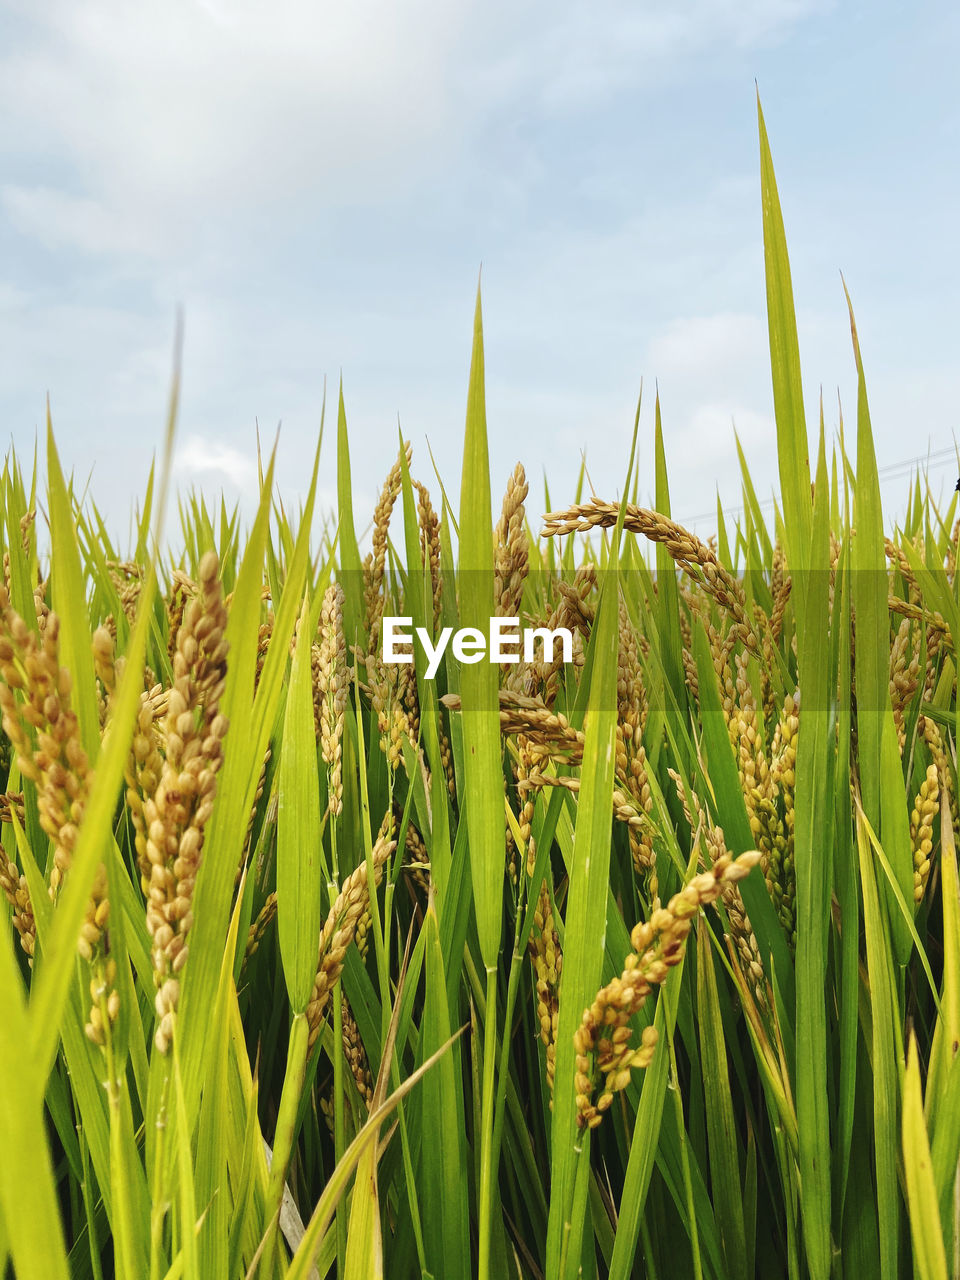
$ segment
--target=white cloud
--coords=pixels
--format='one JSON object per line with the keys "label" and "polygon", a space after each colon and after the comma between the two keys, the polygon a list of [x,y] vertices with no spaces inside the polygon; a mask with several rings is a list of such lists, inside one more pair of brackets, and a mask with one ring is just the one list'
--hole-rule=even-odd
{"label": "white cloud", "polygon": [[551,7],[551,21],[544,22],[544,7],[535,0],[512,1],[500,9],[509,16],[509,39],[499,38],[481,49],[488,55],[468,71],[470,82],[501,101],[517,95],[538,101],[543,109],[563,115],[581,110],[585,105],[609,99],[627,85],[652,87],[683,77],[691,59],[722,49],[751,49],[780,42],[799,21],[832,8],[834,0],[675,0],[671,5],[658,0],[574,0]]}
{"label": "white cloud", "polygon": [[8,214],[46,243],[72,243],[84,252],[182,244],[185,234],[203,234],[263,207],[286,208],[308,196],[322,207],[382,201],[385,190],[409,187],[424,168],[468,153],[478,127],[490,113],[525,102],[550,115],[606,101],[613,92],[682,77],[692,55],[782,38],[799,19],[822,8],[825,0],[687,0],[677,4],[610,0],[602,7],[571,0],[546,9],[540,3],[499,0],[365,0],[319,5],[312,0],[234,0],[170,0],[161,8],[130,5],[123,0],[49,0],[40,7],[20,1],[24,30],[0,55],[0,153],[33,164],[38,156],[63,167],[63,183],[22,184],[7,191]]}
{"label": "white cloud", "polygon": [[197,478],[202,485],[211,475],[218,484],[226,481],[240,490],[249,491],[256,487],[258,479],[256,455],[252,449],[242,452],[230,445],[192,434],[182,442],[177,451],[174,464],[175,471],[184,479]]}
{"label": "white cloud", "polygon": [[[351,196],[383,190],[379,182],[401,166],[411,139],[429,138],[444,115],[446,49],[455,25],[454,10],[436,0],[410,0],[391,6],[368,0],[323,7],[303,0],[212,5],[172,0],[161,9],[131,6],[119,0],[56,0],[29,11],[28,37],[8,47],[0,60],[0,113],[7,123],[0,144],[9,155],[56,157],[82,178],[86,195],[117,214],[135,217],[160,240],[172,211],[181,222],[201,220],[211,207],[236,215],[253,206],[296,199],[304,190],[324,191],[334,203],[349,172]],[[77,247],[100,243],[80,229]]]}
{"label": "white cloud", "polygon": [[661,395],[666,451],[671,482],[673,510],[680,520],[715,509],[715,494],[719,487],[725,506],[734,507],[740,502],[741,479],[735,444],[735,430],[741,440],[755,484],[762,494],[774,480],[776,472],[776,435],[772,412],[766,326],[764,318],[747,312],[724,312],[673,318],[648,344],[645,354],[645,368],[657,378]]}
{"label": "white cloud", "polygon": [[[622,481],[640,376],[645,380],[642,448],[651,459],[653,384],[659,378],[675,512],[709,508],[717,481],[733,506],[740,500],[733,423],[737,425],[760,491],[776,481],[752,116],[754,50],[786,40],[826,0],[555,0],[396,0],[317,5],[311,0],[171,0],[162,8],[108,0],[21,0],[15,39],[0,40],[0,219],[45,247],[99,259],[61,257],[51,282],[41,252],[11,257],[10,283],[0,282],[0,382],[5,422],[32,433],[49,386],[61,445],[84,472],[96,456],[97,488],[109,503],[160,441],[169,374],[173,302],[186,303],[185,375],[178,479],[256,492],[253,423],[285,422],[277,473],[285,494],[304,490],[326,372],[330,377],[328,441],[337,367],[346,374],[359,525],[394,454],[397,411],[419,450],[426,431],[456,500],[475,263],[484,256],[490,440],[495,474],[522,455],[538,493],[545,462],[556,499],[567,495],[584,445],[598,490],[611,494]],[[878,449],[890,459],[916,450],[910,431],[940,432],[957,402],[956,375],[922,367],[894,340],[870,342],[871,318],[881,338],[903,332],[904,320],[878,314],[874,298],[860,315]],[[800,314],[802,366],[824,385],[828,429],[836,418],[835,384],[842,381],[849,439],[856,409],[842,292],[802,246],[815,238],[783,192],[800,308],[813,296],[827,318]],[[804,198],[825,210],[814,244],[835,243],[837,201],[814,180]],[[742,154],[723,136],[736,94],[750,132]],[[695,126],[713,147],[717,116],[716,152],[684,151],[684,130]],[[367,205],[358,219],[334,217],[341,207]],[[890,245],[890,261],[902,260],[903,240]],[[948,307],[949,279],[935,286]]]}
{"label": "white cloud", "polygon": [[74,248],[90,254],[125,254],[150,253],[153,247],[149,237],[143,235],[135,218],[125,217],[115,208],[107,208],[99,200],[75,196],[65,191],[46,186],[29,187],[6,183],[0,190],[0,206],[12,226],[22,233],[33,237],[49,249]]}
{"label": "white cloud", "polygon": [[22,308],[29,301],[29,293],[7,281],[0,279],[0,317],[9,312],[13,312]]}
{"label": "white cloud", "polygon": [[720,379],[734,383],[743,382],[738,376],[746,367],[753,371],[766,354],[767,332],[766,323],[760,316],[744,313],[725,312],[712,315],[675,318],[666,329],[652,340],[647,349],[647,367],[657,371],[658,376],[695,371],[698,378]]}

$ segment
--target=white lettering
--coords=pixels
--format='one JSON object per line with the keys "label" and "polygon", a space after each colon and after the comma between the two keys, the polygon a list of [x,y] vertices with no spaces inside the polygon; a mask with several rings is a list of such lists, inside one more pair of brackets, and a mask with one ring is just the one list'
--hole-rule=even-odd
{"label": "white lettering", "polygon": [[554,660],[554,648],[556,640],[560,639],[562,660],[566,665],[573,662],[573,641],[572,632],[567,628],[561,627],[554,630],[547,628],[525,629],[523,639],[523,653],[524,661],[530,663],[535,662],[535,641],[540,638],[543,648],[543,661],[551,664]]}
{"label": "white lettering", "polygon": [[[435,640],[426,628],[412,626],[412,617],[384,616],[382,620],[382,641],[383,661],[388,664],[413,663],[414,640],[418,641],[426,658],[425,679],[434,680],[452,640],[452,652],[458,662],[472,665],[480,662],[488,651],[488,638],[479,628],[467,627],[455,631],[452,627],[443,627]],[[573,660],[573,636],[570,629],[562,627],[554,629],[544,627],[521,629],[518,617],[494,617],[489,620],[489,660],[493,663],[513,664],[520,661],[520,649],[525,662],[535,662],[538,641],[544,662],[554,663],[558,641],[562,663],[570,664]]]}
{"label": "white lettering", "polygon": [[424,677],[429,680],[434,679],[453,630],[450,626],[442,628],[435,646],[431,643],[430,635],[425,629],[418,627],[416,633],[423,647],[428,663]]}
{"label": "white lettering", "polygon": [[519,663],[519,652],[508,652],[503,645],[507,645],[518,650],[520,642],[518,617],[496,617],[490,619],[490,658],[492,662],[501,663]]}
{"label": "white lettering", "polygon": [[389,617],[385,616],[382,623],[383,631],[383,661],[390,664],[411,663],[413,659],[412,648],[410,653],[403,653],[395,648],[395,644],[412,645],[412,635],[408,632],[401,631],[398,625],[412,625],[412,617]]}
{"label": "white lettering", "polygon": [[482,660],[486,647],[486,639],[479,629],[467,627],[460,630],[455,634],[453,641],[453,652],[458,661],[468,664],[474,664]]}

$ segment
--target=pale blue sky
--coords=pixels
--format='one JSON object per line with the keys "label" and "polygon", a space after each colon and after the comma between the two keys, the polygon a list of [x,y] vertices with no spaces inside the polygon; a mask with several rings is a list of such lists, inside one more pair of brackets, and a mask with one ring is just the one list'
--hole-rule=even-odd
{"label": "pale blue sky", "polygon": [[[856,389],[840,270],[855,302],[881,467],[953,446],[960,392],[957,350],[960,18],[954,5],[772,0],[693,0],[645,3],[497,0],[239,1],[16,0],[0,4],[0,423],[20,451],[31,450],[48,390],[63,461],[87,477],[114,530],[123,531],[162,432],[176,304],[185,307],[185,373],[177,478],[249,500],[255,484],[255,420],[268,435],[282,419],[279,477],[285,499],[299,494],[318,430],[324,378],[332,408],[342,369],[360,512],[368,512],[396,447],[397,418],[414,445],[415,470],[430,483],[428,437],[446,482],[457,491],[476,276],[482,261],[489,431],[496,491],[519,458],[536,486],[530,514],[538,515],[544,469],[557,505],[570,499],[582,448],[597,492],[612,497],[622,483],[637,393],[643,380],[641,492],[650,495],[654,382],[659,381],[675,515],[685,518],[740,501],[734,421],[763,494],[777,482],[765,324],[754,80],[760,85],[787,226],[811,421],[822,384],[828,427],[836,427],[838,389],[852,428]],[[326,443],[323,489],[333,503],[334,433]],[[930,480],[953,488],[955,464],[939,456]],[[895,516],[904,484],[888,482],[887,513]]]}

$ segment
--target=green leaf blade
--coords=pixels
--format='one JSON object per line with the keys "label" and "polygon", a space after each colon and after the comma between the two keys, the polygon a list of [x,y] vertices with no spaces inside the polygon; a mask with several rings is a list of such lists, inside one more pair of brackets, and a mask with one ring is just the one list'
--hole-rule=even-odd
{"label": "green leaf blade", "polygon": [[319,938],[324,916],[324,881],[320,842],[321,823],[319,774],[314,719],[309,598],[305,593],[299,620],[287,694],[278,777],[277,850],[277,903],[279,940],[285,980],[292,1009],[295,1015],[306,1010],[316,970]]}

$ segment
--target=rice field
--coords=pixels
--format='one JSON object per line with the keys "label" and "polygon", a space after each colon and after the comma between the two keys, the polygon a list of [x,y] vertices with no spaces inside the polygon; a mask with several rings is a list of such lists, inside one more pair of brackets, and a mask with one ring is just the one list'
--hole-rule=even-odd
{"label": "rice field", "polygon": [[[138,505],[135,545],[113,546],[93,500],[77,501],[48,428],[46,476],[9,454],[0,481],[4,581],[0,594],[0,883],[8,921],[0,935],[0,1271],[27,1280],[367,1277],[411,1278],[921,1277],[960,1276],[960,906],[956,846],[957,497],[942,506],[914,476],[900,528],[884,524],[864,374],[850,309],[859,386],[855,431],[832,443],[805,422],[786,237],[761,115],[760,150],[767,298],[781,496],[767,521],[743,461],[743,514],[704,541],[673,521],[659,405],[652,456],[624,459],[623,501],[535,498],[518,463],[502,499],[490,493],[480,302],[477,298],[458,511],[407,445],[386,474],[368,542],[354,509],[343,395],[334,426],[338,512],[312,543],[321,445],[302,510],[289,516],[275,495],[273,455],[263,458],[260,502],[252,523],[199,495],[182,499],[175,533],[162,533],[178,394],[174,378],[165,451]],[[569,635],[571,644],[497,663],[455,637],[499,619]],[[384,660],[384,623],[392,619],[446,647],[433,662],[420,642],[407,663]],[[636,505],[639,469],[656,474],[655,511]]]}

